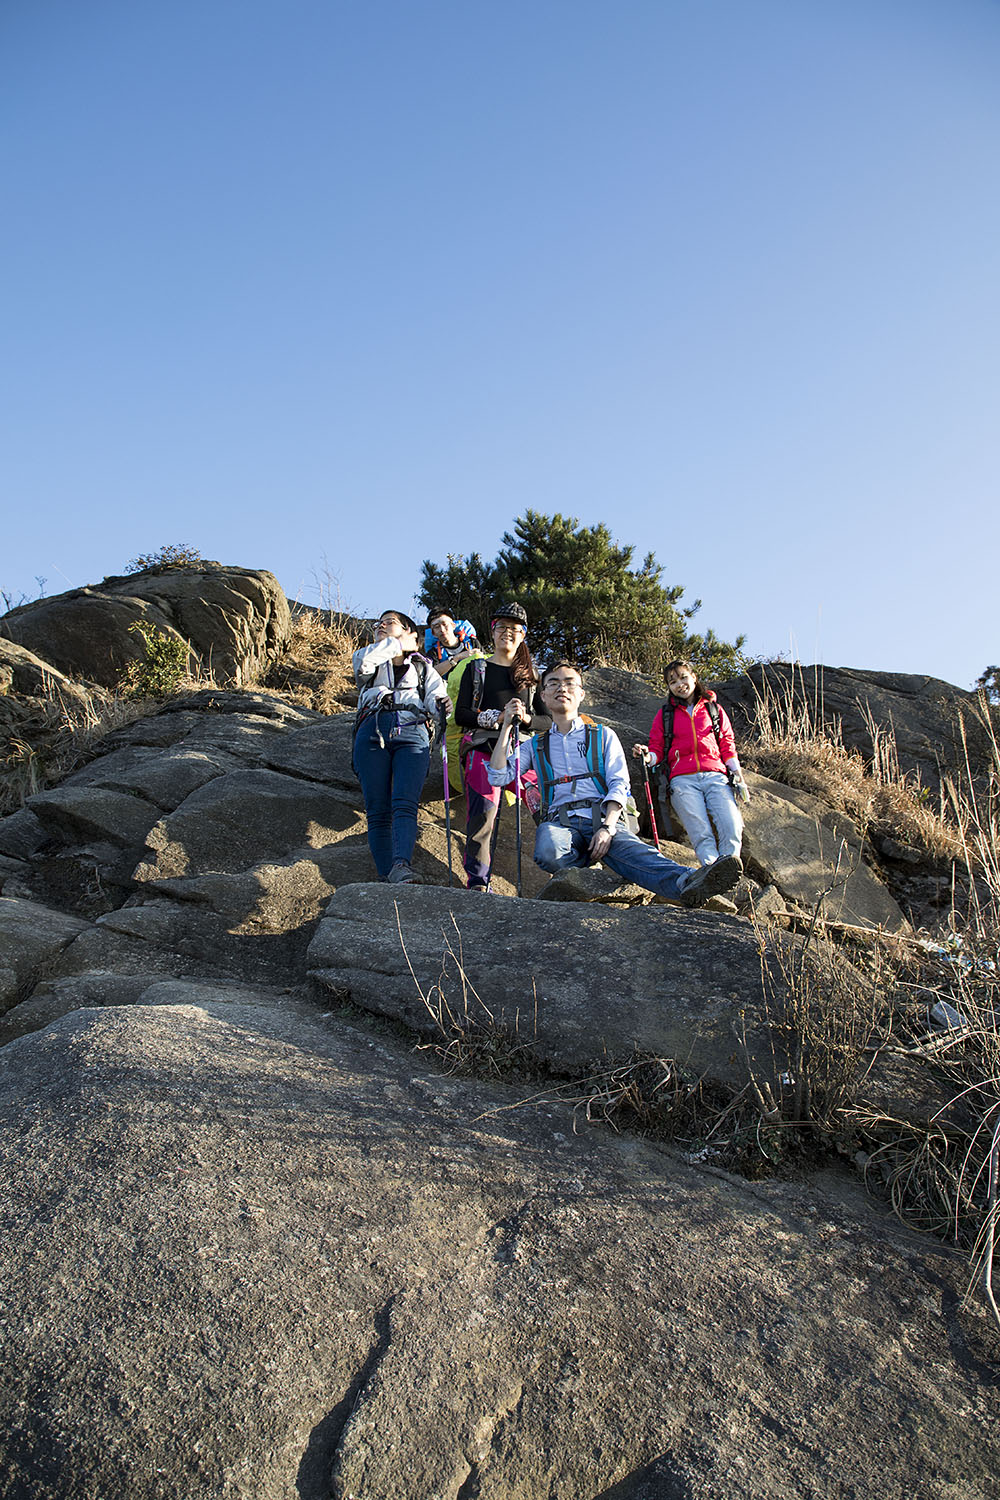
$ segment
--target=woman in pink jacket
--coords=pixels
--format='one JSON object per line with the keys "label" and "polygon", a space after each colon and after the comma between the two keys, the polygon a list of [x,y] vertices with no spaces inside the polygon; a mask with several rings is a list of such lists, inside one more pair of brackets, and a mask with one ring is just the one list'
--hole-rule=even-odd
{"label": "woman in pink jacket", "polygon": [[[681,821],[702,867],[721,858],[740,855],[743,822],[737,801],[749,802],[749,794],[736,752],[732,726],[723,708],[715,703],[715,694],[701,684],[690,661],[674,660],[663,670],[669,691],[668,704],[657,715],[651,728],[648,747],[636,742],[632,754],[653,766],[666,762],[663,773],[668,777],[672,808]],[[710,702],[718,721],[718,734],[715,727]],[[664,713],[669,720],[672,712],[672,722],[664,726]]]}

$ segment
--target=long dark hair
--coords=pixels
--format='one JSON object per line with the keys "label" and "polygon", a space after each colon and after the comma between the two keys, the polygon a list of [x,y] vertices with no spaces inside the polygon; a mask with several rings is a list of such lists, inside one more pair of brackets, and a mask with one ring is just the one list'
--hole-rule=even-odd
{"label": "long dark hair", "polygon": [[675,659],[667,664],[663,670],[664,681],[668,684],[668,698],[672,704],[680,703],[669,690],[669,676],[677,670],[688,670],[694,679],[693,703],[709,696],[709,691],[702,683],[692,662],[686,659]]}
{"label": "long dark hair", "polygon": [[539,681],[539,673],[525,639],[518,646],[509,669],[512,681],[515,687],[519,691],[525,688],[537,685]]}

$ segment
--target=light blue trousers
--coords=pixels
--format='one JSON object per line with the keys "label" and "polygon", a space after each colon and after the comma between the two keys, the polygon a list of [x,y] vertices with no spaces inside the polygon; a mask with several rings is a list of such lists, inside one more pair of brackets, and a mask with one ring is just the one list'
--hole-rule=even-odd
{"label": "light blue trousers", "polygon": [[671,806],[684,828],[701,865],[705,866],[727,856],[739,856],[742,842],[743,820],[727,777],[718,772],[699,772],[672,778],[670,782]]}

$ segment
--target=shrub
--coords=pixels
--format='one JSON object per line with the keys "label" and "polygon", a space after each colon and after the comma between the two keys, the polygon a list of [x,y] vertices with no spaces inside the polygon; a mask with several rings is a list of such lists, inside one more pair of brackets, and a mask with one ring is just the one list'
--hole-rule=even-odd
{"label": "shrub", "polygon": [[158,629],[146,620],[136,620],[128,627],[129,633],[141,636],[145,650],[143,659],[129,663],[120,680],[120,688],[125,696],[135,698],[168,696],[176,691],[187,674],[190,652],[187,643]]}
{"label": "shrub", "polygon": [[992,703],[1000,703],[1000,668],[996,665],[991,665],[986,667],[983,673],[976,681],[976,687],[984,693],[988,701]]}
{"label": "shrub", "polygon": [[196,566],[204,561],[199,551],[190,545],[183,543],[163,546],[155,552],[141,555],[129,561],[125,566],[126,575],[144,571],[164,571],[174,568]]}

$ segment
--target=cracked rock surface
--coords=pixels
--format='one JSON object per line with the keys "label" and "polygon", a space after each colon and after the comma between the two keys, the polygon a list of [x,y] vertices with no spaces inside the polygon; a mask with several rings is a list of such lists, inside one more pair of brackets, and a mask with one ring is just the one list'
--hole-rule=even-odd
{"label": "cracked rock surface", "polygon": [[[320,716],[267,694],[194,693],[109,737],[93,760],[0,826],[0,1500],[709,1500],[879,1496],[881,1500],[987,1500],[998,1462],[998,1338],[978,1308],[960,1311],[966,1267],[933,1242],[905,1233],[845,1175],[751,1185],[662,1149],[594,1130],[563,1106],[523,1103],[529,1091],[443,1076],[419,1043],[434,1023],[417,990],[460,996],[458,960],[497,1027],[517,1028],[553,1071],[630,1054],[638,1044],[735,1082],[733,1019],[752,1031],[761,982],[757,938],[742,918],[655,904],[621,910],[589,901],[514,901],[514,818],[502,816],[494,898],[449,887],[439,764],[433,764],[421,808],[416,866],[429,885],[397,888],[372,884],[361,798],[347,760],[352,715]],[[530,862],[534,826],[525,819],[524,894],[541,895],[547,880]],[[615,894],[596,871],[582,893]]]}
{"label": "cracked rock surface", "polygon": [[962,1275],[946,1254],[860,1205],[850,1211],[819,1184],[753,1186],[700,1172],[668,1152],[574,1128],[562,1107],[509,1110],[510,1093],[430,1073],[411,1052],[321,1015],[293,997],[214,1001],[203,990],[197,1003],[80,1011],[0,1051],[3,1380],[0,1384],[1,1495],[53,1500],[195,1496],[224,1500],[323,1500],[677,1496],[792,1500],[806,1494],[987,1497],[998,1461],[996,1350],[977,1315],[958,1311]]}

